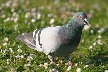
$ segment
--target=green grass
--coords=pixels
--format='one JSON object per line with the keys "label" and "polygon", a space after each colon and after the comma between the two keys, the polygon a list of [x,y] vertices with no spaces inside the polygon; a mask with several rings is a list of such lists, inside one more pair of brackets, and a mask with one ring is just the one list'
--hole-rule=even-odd
{"label": "green grass", "polygon": [[[46,70],[44,66],[39,66],[40,64],[49,63],[51,63],[50,62],[46,55],[43,53],[35,51],[29,48],[24,44],[20,41],[15,40],[15,39],[19,34],[27,32],[31,32],[35,30],[37,28],[41,28],[49,26],[51,26],[52,25],[48,22],[53,18],[55,20],[53,24],[55,26],[59,25],[63,25],[67,23],[72,16],[72,14],[71,13],[79,11],[82,11],[86,13],[87,14],[92,13],[93,17],[89,18],[88,18],[91,24],[91,25],[90,29],[86,30],[83,30],[82,38],[80,43],[77,49],[71,56],[71,61],[76,64],[78,64],[78,66],[72,66],[71,70],[68,72],[76,72],[77,68],[81,68],[81,72],[105,72],[106,69],[108,71],[108,25],[108,4],[107,6],[108,1],[106,0],[96,0],[92,1],[88,0],[63,0],[18,0],[15,4],[15,0],[3,0],[1,1],[0,2],[0,72],[25,72],[49,72],[49,70],[54,69],[58,70],[60,72],[65,72],[68,67],[68,65],[65,65],[66,61],[61,58],[55,58],[55,62],[60,65],[59,66],[49,65],[47,69]],[[25,18],[26,13],[30,14],[33,13],[33,12],[30,11],[34,9],[32,8],[36,8],[36,12],[34,10],[34,14],[35,12],[42,14],[40,15],[42,16],[38,19],[37,20],[35,15],[31,15],[27,18]],[[102,42],[102,46],[101,44],[97,44],[94,46],[93,45],[94,41],[95,42],[99,40],[103,41]],[[98,33],[98,32],[102,27],[105,30],[101,33]],[[18,46],[18,45],[21,46],[22,53],[21,51],[20,53],[16,50],[20,49]],[[25,56],[21,58],[17,58],[15,57],[19,55]],[[36,19],[36,22],[31,22],[31,19]],[[18,20],[16,22],[12,21],[16,18],[18,18]],[[29,66],[25,66],[25,64],[29,64],[27,63],[32,64]],[[16,25],[18,25],[18,29],[14,29]],[[7,41],[3,39],[7,37],[9,40]],[[90,45],[94,47],[92,49],[89,49]],[[2,45],[5,43],[7,43],[6,47]],[[54,1],[59,1],[56,5]],[[99,35],[103,37],[100,39],[98,37]],[[88,67],[84,68],[85,65],[88,65]],[[53,16],[49,17],[48,16],[49,14]],[[9,6],[5,6],[9,4],[7,3],[10,3]],[[11,6],[14,4],[14,7]],[[93,30],[93,33],[90,32]],[[9,49],[11,48],[12,50]],[[31,57],[33,58],[28,58]]]}

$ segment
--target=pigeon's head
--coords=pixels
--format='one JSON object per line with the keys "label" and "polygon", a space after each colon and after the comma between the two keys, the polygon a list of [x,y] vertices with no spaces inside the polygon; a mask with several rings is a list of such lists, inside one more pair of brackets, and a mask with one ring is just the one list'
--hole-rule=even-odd
{"label": "pigeon's head", "polygon": [[78,13],[75,13],[74,17],[74,21],[78,23],[78,24],[85,25],[89,25],[88,18],[87,20],[87,15],[85,13],[81,12],[76,12]]}

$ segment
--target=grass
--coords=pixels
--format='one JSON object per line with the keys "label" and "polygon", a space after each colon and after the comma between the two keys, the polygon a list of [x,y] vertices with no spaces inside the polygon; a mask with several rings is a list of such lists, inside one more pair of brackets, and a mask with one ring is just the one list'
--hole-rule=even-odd
{"label": "grass", "polygon": [[[50,62],[49,60],[45,54],[40,52],[35,51],[29,48],[24,44],[20,41],[15,40],[15,39],[19,34],[27,32],[31,32],[37,28],[41,28],[49,26],[54,26],[66,24],[73,15],[72,13],[79,11],[82,11],[86,13],[91,24],[91,27],[87,30],[83,30],[82,38],[80,43],[77,49],[71,56],[71,61],[77,65],[72,67],[69,71],[70,72],[77,72],[75,71],[79,68],[82,70],[78,72],[108,72],[108,37],[107,39],[108,33],[108,7],[107,5],[108,1],[106,0],[93,0],[95,1],[85,0],[87,1],[82,0],[78,1],[79,0],[49,0],[22,0],[3,0],[1,1],[0,2],[0,72],[47,72],[53,70],[61,72],[65,72],[67,70],[68,66],[68,65],[64,64],[67,62],[61,58],[55,58],[55,62],[59,64],[59,66],[52,66],[46,64]],[[54,19],[54,23],[50,23],[51,19]],[[40,65],[43,64],[45,65]],[[35,9],[36,7],[36,11]],[[95,44],[96,42],[96,46]]]}

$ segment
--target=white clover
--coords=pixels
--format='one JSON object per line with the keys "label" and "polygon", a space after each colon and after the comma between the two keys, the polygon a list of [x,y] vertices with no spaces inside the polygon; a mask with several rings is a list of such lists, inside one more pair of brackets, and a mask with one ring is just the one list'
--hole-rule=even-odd
{"label": "white clover", "polygon": [[98,33],[101,33],[105,31],[105,29],[104,28],[100,28],[98,31]]}
{"label": "white clover", "polygon": [[17,51],[18,53],[22,53],[22,51],[20,47]]}
{"label": "white clover", "polygon": [[24,57],[24,55],[19,56],[23,59]]}
{"label": "white clover", "polygon": [[42,64],[39,65],[40,67],[44,65]]}
{"label": "white clover", "polygon": [[91,25],[87,26],[89,25],[84,25],[84,28],[82,29],[86,30],[90,29]]}
{"label": "white clover", "polygon": [[10,41],[9,40],[8,37],[5,37],[4,40],[6,42]]}
{"label": "white clover", "polygon": [[98,39],[97,42],[97,44],[102,45],[104,44],[102,42],[101,39]]}
{"label": "white clover", "polygon": [[92,48],[93,50],[93,46],[89,46],[90,51]]}
{"label": "white clover", "polygon": [[6,46],[7,46],[7,43],[5,42],[1,45]]}
{"label": "white clover", "polygon": [[71,70],[71,66],[68,66],[67,70],[65,71],[70,71]]}
{"label": "white clover", "polygon": [[54,23],[54,18],[52,18],[49,23],[52,24]]}
{"label": "white clover", "polygon": [[36,19],[31,19],[32,24],[33,23],[36,22]]}
{"label": "white clover", "polygon": [[67,63],[65,63],[65,65],[70,65]]}
{"label": "white clover", "polygon": [[94,41],[93,46],[96,46],[97,43],[95,42]]}
{"label": "white clover", "polygon": [[11,71],[9,72],[16,72],[15,69],[16,68],[11,68]]}
{"label": "white clover", "polygon": [[94,31],[94,30],[90,30],[90,31],[93,35]]}
{"label": "white clover", "polygon": [[32,13],[28,12],[25,14],[25,18],[28,18],[32,15],[30,14]]}
{"label": "white clover", "polygon": [[2,53],[5,53],[9,51],[6,49],[2,51],[4,52]]}
{"label": "white clover", "polygon": [[7,62],[5,63],[10,64],[10,59],[7,59]]}
{"label": "white clover", "polygon": [[18,19],[17,17],[13,19],[14,23],[17,23]]}
{"label": "white clover", "polygon": [[86,68],[90,65],[85,65],[84,68]]}
{"label": "white clover", "polygon": [[100,35],[98,35],[98,39],[101,39],[103,37]]}
{"label": "white clover", "polygon": [[28,56],[27,59],[27,61],[29,61],[33,60],[33,57],[32,56]]}
{"label": "white clover", "polygon": [[47,69],[49,65],[48,63],[44,63],[44,65],[42,65],[46,68],[44,69]]}
{"label": "white clover", "polygon": [[5,14],[2,14],[1,17],[2,18],[4,19],[6,16]]}
{"label": "white clover", "polygon": [[18,48],[21,48],[21,45],[18,45]]}
{"label": "white clover", "polygon": [[12,54],[13,52],[12,48],[9,48],[9,50]]}
{"label": "white clover", "polygon": [[2,70],[2,67],[0,65],[0,70]]}
{"label": "white clover", "polygon": [[78,62],[77,64],[76,62],[74,66],[78,66]]}
{"label": "white clover", "polygon": [[16,56],[14,57],[16,58],[20,58],[22,56],[18,55]]}
{"label": "white clover", "polygon": [[103,71],[106,72],[108,72],[108,70]]}
{"label": "white clover", "polygon": [[41,17],[41,13],[38,12],[37,15],[37,19],[40,19]]}
{"label": "white clover", "polygon": [[0,46],[0,50],[2,48],[1,44]]}
{"label": "white clover", "polygon": [[8,64],[10,64],[10,62],[5,62]]}
{"label": "white clover", "polygon": [[81,72],[81,68],[77,68],[76,72]]}
{"label": "white clover", "polygon": [[11,59],[7,59],[7,62],[11,61],[9,60]]}
{"label": "white clover", "polygon": [[20,30],[19,29],[18,25],[14,25],[14,30],[16,31]]}
{"label": "white clover", "polygon": [[29,62],[28,64],[24,64],[25,68],[27,66],[31,66],[31,64]]}

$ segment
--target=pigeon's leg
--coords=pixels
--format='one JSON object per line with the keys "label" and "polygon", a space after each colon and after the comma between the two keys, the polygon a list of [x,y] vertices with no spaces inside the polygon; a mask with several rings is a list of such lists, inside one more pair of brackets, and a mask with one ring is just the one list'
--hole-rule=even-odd
{"label": "pigeon's leg", "polygon": [[53,57],[50,55],[48,55],[48,57],[50,60],[51,61],[50,64],[55,64],[54,61]]}
{"label": "pigeon's leg", "polygon": [[64,58],[66,59],[66,60],[71,67],[73,64],[70,60],[70,57],[69,56]]}

